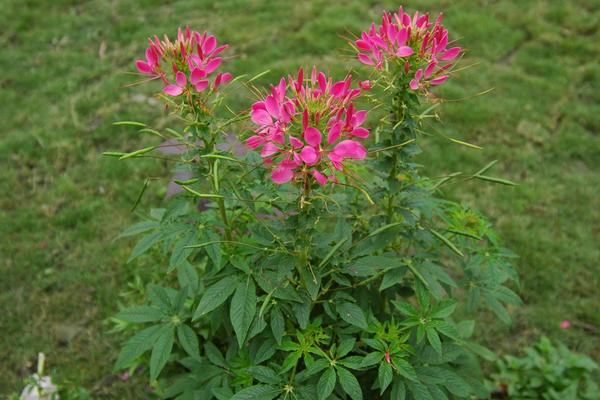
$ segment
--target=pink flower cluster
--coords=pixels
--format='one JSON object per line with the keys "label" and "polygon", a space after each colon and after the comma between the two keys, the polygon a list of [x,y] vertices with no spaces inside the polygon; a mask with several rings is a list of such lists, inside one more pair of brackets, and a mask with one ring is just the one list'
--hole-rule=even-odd
{"label": "pink flower cluster", "polygon": [[[177,39],[173,44],[166,35],[161,42],[158,37],[149,38],[149,45],[145,53],[145,60],[136,60],[136,68],[143,74],[162,79],[165,85],[163,92],[171,96],[178,96],[186,92],[190,92],[194,89],[198,92],[202,92],[208,88],[214,91],[221,85],[232,79],[231,73],[217,73],[211,85],[210,75],[222,64],[222,57],[217,57],[228,45],[217,46],[217,41],[215,37],[205,32],[201,34],[186,27],[184,31],[178,30]],[[174,81],[168,80],[171,75]]]}
{"label": "pink flower cluster", "polygon": [[362,33],[360,38],[353,43],[359,52],[357,57],[361,63],[372,66],[378,70],[383,69],[389,59],[399,62],[405,75],[411,78],[409,87],[413,90],[442,84],[448,77],[448,70],[452,67],[452,63],[461,53],[461,47],[454,47],[448,48],[448,31],[441,25],[442,15],[441,13],[433,24],[429,20],[429,15],[416,12],[412,17],[400,7],[396,14],[384,13],[381,25],[377,26],[373,23],[368,31]]}
{"label": "pink flower cluster", "polygon": [[329,181],[337,182],[336,171],[344,171],[344,161],[349,159],[360,160],[365,158],[367,151],[360,141],[368,137],[369,131],[361,126],[367,117],[367,111],[355,109],[353,101],[362,91],[357,88],[351,88],[352,76],[335,83],[322,72],[313,67],[310,78],[305,80],[302,67],[298,72],[297,77],[282,78],[277,86],[272,86],[270,95],[252,105],[251,119],[258,127],[253,135],[245,142],[253,149],[259,148],[265,163],[273,167],[271,175],[273,182],[280,184],[286,183],[294,179],[305,184],[310,176],[322,186]]}

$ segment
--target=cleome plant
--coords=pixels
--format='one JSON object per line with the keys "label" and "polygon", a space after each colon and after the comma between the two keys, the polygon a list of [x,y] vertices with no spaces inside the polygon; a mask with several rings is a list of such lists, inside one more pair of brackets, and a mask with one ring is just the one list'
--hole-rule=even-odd
{"label": "cleome plant", "polygon": [[[475,328],[473,320],[460,320],[453,315],[458,306],[461,316],[485,306],[507,323],[511,322],[507,306],[520,305],[520,299],[506,284],[518,284],[512,254],[503,247],[488,222],[475,210],[441,197],[444,185],[472,180],[511,185],[509,181],[487,175],[494,162],[474,173],[427,178],[415,158],[420,152],[419,139],[437,117],[434,111],[441,103],[431,91],[451,77],[463,50],[453,45],[439,16],[434,22],[427,13],[410,15],[401,9],[383,15],[380,25],[374,24],[349,43],[361,66],[362,80],[349,75],[338,81],[315,67],[302,68],[265,89],[254,88],[252,79],[222,71],[228,48],[211,35],[183,28],[174,40],[151,38],[144,58],[135,64],[147,80],[163,83],[158,95],[181,126],[158,131],[138,122],[120,122],[160,136],[167,142],[129,153],[105,153],[123,160],[149,156],[157,150],[169,155],[182,179],[174,180],[180,190],[164,208],[152,209],[147,218],[126,230],[121,236],[140,235],[129,261],[151,250],[162,266],[157,280],[148,284],[140,304],[120,311],[114,320],[129,334],[116,363],[116,369],[147,370],[155,394],[161,398],[237,400],[248,399],[456,399],[483,398],[488,395],[477,362],[479,356],[492,360],[495,354],[469,339]],[[256,99],[249,109],[235,112],[227,104],[228,92],[247,89]]]}

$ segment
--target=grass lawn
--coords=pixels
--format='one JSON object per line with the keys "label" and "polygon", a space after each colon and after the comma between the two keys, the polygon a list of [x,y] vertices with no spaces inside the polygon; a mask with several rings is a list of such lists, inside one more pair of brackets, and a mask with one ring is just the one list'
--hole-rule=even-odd
{"label": "grass lawn", "polygon": [[[133,242],[111,240],[139,216],[129,212],[147,175],[163,179],[152,184],[137,211],[142,213],[163,201],[169,168],[157,160],[120,162],[99,156],[103,150],[132,150],[157,141],[153,137],[139,137],[133,129],[111,126],[115,120],[136,119],[161,127],[169,122],[150,98],[153,86],[124,87],[135,79],[133,61],[142,56],[146,37],[157,32],[173,34],[178,26],[188,24],[198,30],[207,29],[232,46],[234,57],[227,66],[234,73],[272,71],[258,82],[266,84],[302,65],[316,63],[341,77],[345,68],[359,65],[348,57],[343,36],[364,30],[385,9],[400,5],[392,1],[193,0],[171,1],[147,0],[33,1],[3,0],[0,21],[0,346],[0,395],[21,389],[21,380],[31,372],[37,352],[44,351],[56,376],[89,389],[95,398],[135,398],[146,376],[123,382],[111,372],[121,337],[110,333],[106,319],[116,312],[121,293],[132,289],[126,282],[152,273],[143,263],[124,264]],[[458,171],[472,172],[493,159],[500,160],[492,174],[518,182],[516,189],[483,183],[449,187],[447,194],[475,206],[491,218],[508,246],[521,256],[518,264],[522,279],[521,293],[527,305],[512,311],[516,323],[507,328],[485,313],[480,316],[479,340],[499,351],[515,351],[516,345],[533,342],[540,333],[566,342],[571,347],[600,359],[600,63],[600,3],[596,0],[553,1],[549,0],[418,0],[407,4],[410,9],[445,11],[445,24],[469,51],[463,65],[477,64],[457,74],[437,93],[449,101],[441,107],[445,134],[485,147],[479,151],[456,145],[438,136],[426,137],[421,161],[433,176]],[[244,92],[233,103],[246,108],[252,99]],[[573,327],[567,331],[558,328],[563,319],[571,319]],[[474,95],[491,88],[495,89],[483,97]],[[347,65],[338,65],[340,55]]]}

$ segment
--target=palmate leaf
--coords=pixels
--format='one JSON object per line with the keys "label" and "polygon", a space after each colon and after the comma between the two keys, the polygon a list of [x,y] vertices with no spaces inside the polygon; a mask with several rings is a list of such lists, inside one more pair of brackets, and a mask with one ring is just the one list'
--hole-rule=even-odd
{"label": "palmate leaf", "polygon": [[360,307],[352,303],[347,302],[336,305],[336,309],[342,319],[348,323],[363,329],[367,329],[368,327],[366,319],[364,313]]}
{"label": "palmate leaf", "polygon": [[328,398],[334,390],[336,382],[336,373],[334,368],[330,366],[321,376],[317,384],[317,391],[319,400],[324,400]]}
{"label": "palmate leaf", "polygon": [[171,354],[174,340],[174,326],[171,324],[166,324],[161,327],[159,335],[152,349],[150,361],[150,381],[155,381],[167,362]]}
{"label": "palmate leaf", "polygon": [[237,287],[237,278],[230,276],[224,278],[207,289],[203,295],[193,316],[193,320],[197,319],[221,305],[228,299]]}
{"label": "palmate leaf", "polygon": [[279,308],[280,307],[275,306],[271,311],[270,318],[271,325],[271,329],[273,336],[277,343],[277,344],[281,344],[282,339],[284,335],[285,329],[285,324],[283,316]]}
{"label": "palmate leaf", "polygon": [[383,394],[392,381],[393,377],[393,372],[391,364],[387,363],[388,362],[384,362],[379,365],[378,372],[378,378],[380,389],[380,394]]}
{"label": "palmate leaf", "polygon": [[338,367],[337,371],[341,386],[344,391],[354,400],[362,400],[363,398],[362,391],[359,383],[355,376],[349,371],[342,367]]}
{"label": "palmate leaf", "polygon": [[126,262],[129,263],[147,251],[153,246],[162,240],[162,234],[163,234],[160,230],[151,233],[145,236],[137,242],[130,256]]}
{"label": "palmate leaf", "polygon": [[191,327],[185,324],[177,326],[177,337],[180,345],[192,358],[199,359],[199,355],[200,351],[199,348],[198,337]]}
{"label": "palmate leaf", "polygon": [[271,400],[278,396],[281,392],[281,390],[277,388],[267,385],[257,385],[244,389],[236,393],[230,400]]}
{"label": "palmate leaf", "polygon": [[230,319],[235,332],[238,344],[240,348],[243,346],[247,334],[256,312],[256,289],[252,278],[239,283],[232,298],[230,310]]}
{"label": "palmate leaf", "polygon": [[137,306],[125,309],[118,313],[115,317],[120,320],[137,323],[153,322],[161,320],[167,316],[161,311],[157,308],[148,306]]}
{"label": "palmate leaf", "polygon": [[154,325],[139,332],[128,340],[124,345],[115,364],[115,370],[121,369],[129,366],[134,360],[152,347],[156,341],[160,333],[161,325]]}

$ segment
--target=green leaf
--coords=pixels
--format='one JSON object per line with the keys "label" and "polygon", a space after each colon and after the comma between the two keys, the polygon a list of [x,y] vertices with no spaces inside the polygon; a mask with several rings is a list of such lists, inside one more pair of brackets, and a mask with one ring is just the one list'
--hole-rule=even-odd
{"label": "green leaf", "polygon": [[429,327],[430,326],[434,328],[440,333],[452,339],[456,340],[460,340],[460,335],[457,329],[452,325],[445,321],[441,320],[436,320],[429,323]]}
{"label": "green leaf", "polygon": [[221,305],[229,298],[236,288],[237,280],[235,277],[230,276],[224,278],[207,289],[203,295],[193,316],[193,320],[197,319]]}
{"label": "green leaf", "polygon": [[308,377],[312,376],[326,368],[330,366],[330,362],[327,360],[323,358],[316,361],[311,364],[307,368],[305,371],[306,377]]}
{"label": "green leaf", "polygon": [[328,398],[334,390],[336,382],[336,375],[334,367],[330,367],[322,374],[317,384],[317,391],[319,400],[324,400]]}
{"label": "green leaf", "polygon": [[145,236],[137,242],[130,256],[127,261],[127,264],[133,260],[143,254],[147,251],[154,245],[162,240],[162,231],[157,231]]}
{"label": "green leaf", "polygon": [[363,329],[367,329],[368,327],[366,319],[364,314],[361,308],[355,304],[347,302],[336,305],[336,309],[342,319],[348,323]]}
{"label": "green leaf", "polygon": [[124,345],[115,364],[115,371],[130,366],[134,360],[152,347],[156,341],[160,333],[161,325],[154,325],[139,332],[128,340]]}
{"label": "green leaf", "polygon": [[416,382],[409,382],[408,385],[409,390],[413,394],[414,400],[435,400],[431,395],[426,386],[420,383]]}
{"label": "green leaf", "polygon": [[407,268],[405,267],[398,267],[400,268],[395,268],[388,271],[384,274],[378,291],[382,291],[388,288],[400,283],[403,279],[406,274]]}
{"label": "green leaf", "polygon": [[445,318],[449,316],[453,313],[455,309],[457,304],[455,300],[447,300],[440,302],[433,307],[431,313],[428,315],[432,318]]}
{"label": "green leaf", "polygon": [[171,255],[169,263],[169,267],[168,272],[172,271],[175,268],[182,264],[189,257],[193,250],[193,248],[187,247],[192,245],[197,239],[197,230],[191,230],[186,232],[183,237],[178,239]]}
{"label": "green leaf", "polygon": [[167,316],[160,310],[154,307],[146,306],[136,306],[123,310],[114,317],[123,321],[138,323],[152,322],[161,320]]}
{"label": "green leaf", "polygon": [[337,371],[341,386],[344,391],[354,400],[363,400],[362,391],[359,383],[355,376],[349,371],[343,368],[339,367]]}
{"label": "green leaf", "polygon": [[206,342],[204,346],[205,354],[209,361],[213,364],[220,367],[227,368],[227,363],[224,358],[219,349],[215,345],[210,342]]}
{"label": "green leaf", "polygon": [[345,237],[338,242],[322,260],[318,267],[320,269],[326,265],[335,253],[348,239],[348,237]]}
{"label": "green leaf", "polygon": [[431,328],[427,328],[426,330],[426,334],[428,341],[433,348],[437,353],[441,355],[442,353],[442,346],[440,338],[435,329]]}
{"label": "green leaf", "polygon": [[167,314],[167,315],[171,313],[171,309],[172,307],[171,302],[164,288],[158,285],[150,284],[148,287],[148,298],[152,304],[160,309],[163,313]]}
{"label": "green leaf", "polygon": [[178,265],[177,269],[178,277],[178,282],[182,288],[187,287],[191,290],[191,293],[196,293],[198,289],[199,284],[199,280],[196,268],[186,261],[184,261]]}
{"label": "green leaf", "polygon": [[160,334],[153,346],[150,361],[150,381],[154,382],[158,377],[160,373],[166,364],[171,354],[174,340],[174,326],[170,324],[165,324],[161,329]]}
{"label": "green leaf", "polygon": [[115,240],[125,237],[133,236],[138,234],[143,233],[156,228],[160,225],[158,221],[142,221],[131,226],[115,237]]}
{"label": "green leaf", "polygon": [[471,342],[464,342],[464,347],[468,350],[488,361],[492,362],[496,360],[497,358],[496,354],[487,348],[477,343]]}
{"label": "green leaf", "polygon": [[235,332],[239,347],[242,348],[247,334],[256,312],[256,289],[252,279],[248,279],[247,282],[243,281],[239,283],[231,301],[230,314],[230,319]]}
{"label": "green leaf", "polygon": [[399,374],[412,381],[417,382],[418,378],[415,370],[409,362],[404,359],[398,358],[394,358],[393,363],[396,368],[396,370]]}
{"label": "green leaf", "polygon": [[278,396],[281,392],[280,389],[271,386],[265,385],[257,385],[244,389],[236,393],[230,400],[271,400]]}
{"label": "green leaf", "polygon": [[430,297],[428,292],[425,287],[421,282],[417,280],[414,284],[415,286],[415,291],[418,302],[422,310],[426,311],[429,309],[430,303]]}
{"label": "green leaf", "polygon": [[263,366],[256,366],[247,368],[246,367],[246,371],[255,379],[262,383],[277,385],[280,381],[280,377],[273,369]]}
{"label": "green leaf", "polygon": [[369,367],[377,364],[383,359],[384,355],[383,353],[379,352],[373,352],[364,357],[360,365],[362,368],[367,367]]}
{"label": "green leaf", "polygon": [[355,261],[349,266],[347,268],[348,273],[354,276],[365,277],[375,275],[379,271],[388,268],[393,268],[401,266],[402,262],[399,260],[392,258],[380,256],[366,256]]}
{"label": "green leaf", "polygon": [[281,342],[285,332],[285,322],[282,314],[279,307],[273,307],[270,314],[271,330],[275,339],[277,344],[281,344]]}
{"label": "green leaf", "polygon": [[393,384],[392,387],[390,395],[390,399],[397,400],[405,400],[406,398],[406,387],[403,382],[399,379],[395,379]]}
{"label": "green leaf", "polygon": [[393,300],[392,303],[397,310],[404,315],[409,316],[415,317],[419,316],[419,312],[418,311],[415,307],[408,303]]}
{"label": "green leaf", "polygon": [[355,345],[356,341],[355,337],[351,337],[341,341],[339,346],[337,349],[337,358],[341,358],[345,356],[349,353],[351,352]]}
{"label": "green leaf", "polygon": [[388,362],[384,362],[379,365],[378,374],[378,378],[380,389],[380,395],[383,394],[392,381],[393,377],[393,372],[391,364],[387,363]]}
{"label": "green leaf", "polygon": [[192,358],[199,359],[200,348],[199,350],[198,336],[191,327],[185,324],[177,326],[177,335],[179,343],[181,346]]}
{"label": "green leaf", "polygon": [[485,300],[489,307],[496,315],[501,321],[508,325],[510,325],[512,321],[510,316],[506,308],[493,296],[486,292],[484,295]]}

